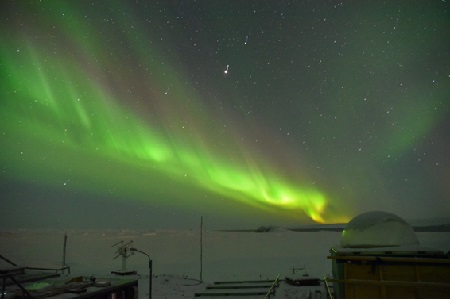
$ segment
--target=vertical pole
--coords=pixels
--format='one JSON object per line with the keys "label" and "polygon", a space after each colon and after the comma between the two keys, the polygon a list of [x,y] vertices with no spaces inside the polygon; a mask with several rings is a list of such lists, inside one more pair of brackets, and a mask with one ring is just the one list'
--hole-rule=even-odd
{"label": "vertical pole", "polygon": [[67,235],[65,232],[64,236],[63,251],[62,263],[62,267],[63,269],[66,265],[66,261],[65,263],[66,257],[66,251],[67,239]]}
{"label": "vertical pole", "polygon": [[200,282],[204,281],[202,279],[202,252],[203,254],[202,245],[202,241],[203,225],[203,218],[201,215],[200,232]]}
{"label": "vertical pole", "polygon": [[149,256],[148,259],[149,257],[149,299],[152,299],[152,261]]}

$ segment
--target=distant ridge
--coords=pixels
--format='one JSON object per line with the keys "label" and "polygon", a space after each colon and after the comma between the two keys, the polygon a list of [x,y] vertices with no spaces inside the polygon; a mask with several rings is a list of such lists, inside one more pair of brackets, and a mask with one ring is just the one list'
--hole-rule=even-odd
{"label": "distant ridge", "polygon": [[441,224],[443,225],[438,225],[420,226],[413,226],[413,230],[416,232],[450,232],[450,224]]}
{"label": "distant ridge", "polygon": [[[255,232],[259,233],[278,232],[282,231],[303,232],[319,232],[323,231],[330,232],[342,232],[345,228],[347,224],[325,224],[327,225],[319,224],[312,225],[306,225],[297,227],[289,228],[285,228],[270,226],[262,226],[258,228],[254,229],[229,229],[213,230],[220,232]],[[428,225],[412,225],[414,232],[450,232],[450,221],[449,223]]]}

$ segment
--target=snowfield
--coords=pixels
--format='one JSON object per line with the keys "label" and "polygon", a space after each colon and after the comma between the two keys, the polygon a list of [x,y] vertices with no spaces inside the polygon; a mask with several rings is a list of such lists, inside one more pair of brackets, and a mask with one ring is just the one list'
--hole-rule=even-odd
{"label": "snowfield", "polygon": [[[330,248],[340,244],[341,232],[295,232],[283,230],[268,232],[241,232],[203,231],[203,284],[198,282],[200,275],[200,234],[198,230],[158,230],[154,231],[114,230],[105,231],[93,230],[88,231],[74,230],[61,231],[51,230],[16,230],[0,232],[0,254],[19,265],[38,267],[60,267],[62,258],[64,233],[68,236],[67,245],[66,262],[71,268],[71,276],[80,275],[111,276],[110,271],[121,269],[121,258],[114,259],[116,248],[111,246],[122,240],[126,242],[132,240],[134,247],[149,254],[153,260],[153,297],[162,298],[192,298],[195,293],[204,291],[208,284],[217,281],[226,281],[275,279],[279,273],[281,279],[294,273],[299,274],[306,272],[311,276],[322,278],[331,274],[331,261],[327,259]],[[140,277],[139,284],[139,298],[148,297],[148,258],[140,253],[136,253],[127,259],[127,269],[137,271]],[[440,233],[416,233],[421,245],[446,251],[450,250],[450,235],[446,232]],[[283,282],[274,298],[293,298],[317,296],[307,288],[292,287]]]}

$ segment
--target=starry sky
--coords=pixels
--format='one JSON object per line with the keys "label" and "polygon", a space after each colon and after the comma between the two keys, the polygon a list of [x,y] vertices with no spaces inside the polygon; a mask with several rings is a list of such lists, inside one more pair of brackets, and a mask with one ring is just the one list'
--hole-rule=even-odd
{"label": "starry sky", "polygon": [[201,215],[210,226],[237,228],[260,225],[294,226],[299,224],[345,222],[360,213],[371,210],[384,210],[408,219],[441,217],[450,215],[450,14],[448,1],[208,1],[1,1],[0,16],[0,196],[2,204],[0,228],[159,228],[196,226]]}

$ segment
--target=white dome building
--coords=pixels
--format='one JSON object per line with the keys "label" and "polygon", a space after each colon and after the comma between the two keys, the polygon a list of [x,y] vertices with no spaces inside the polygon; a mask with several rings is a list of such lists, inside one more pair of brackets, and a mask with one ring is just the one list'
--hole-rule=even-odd
{"label": "white dome building", "polygon": [[336,298],[378,299],[383,298],[393,299],[402,298],[428,298],[432,299],[441,298],[447,298],[450,293],[450,285],[446,279],[450,278],[450,257],[444,251],[420,246],[417,237],[412,228],[406,221],[394,214],[378,211],[374,211],[361,214],[354,218],[348,223],[341,236],[340,247],[332,247],[328,258],[332,260],[332,271],[334,282],[333,288]]}
{"label": "white dome building", "polygon": [[352,219],[343,231],[340,242],[342,248],[362,248],[385,247],[412,246],[418,246],[419,244],[417,237],[412,228],[406,221],[394,214],[380,211],[373,211],[371,212],[363,213]]}

